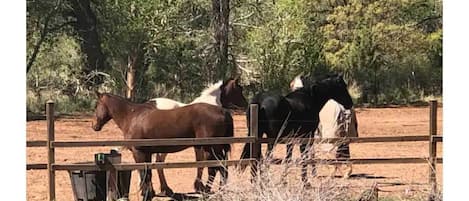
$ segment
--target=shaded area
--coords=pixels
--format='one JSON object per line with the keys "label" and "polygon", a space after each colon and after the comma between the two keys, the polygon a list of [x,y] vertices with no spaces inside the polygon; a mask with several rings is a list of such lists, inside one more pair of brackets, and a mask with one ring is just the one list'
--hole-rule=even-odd
{"label": "shaded area", "polygon": [[[376,176],[369,174],[362,173],[360,174],[354,174],[350,175],[349,179],[394,179],[398,177],[390,177],[380,176]],[[341,176],[334,176],[337,178],[341,178]]]}
{"label": "shaded area", "polygon": [[195,193],[174,193],[171,197],[167,197],[159,196],[154,197],[153,200],[162,201],[162,200],[181,201],[186,200],[184,201],[191,200],[198,200],[202,198],[203,197],[201,194]]}

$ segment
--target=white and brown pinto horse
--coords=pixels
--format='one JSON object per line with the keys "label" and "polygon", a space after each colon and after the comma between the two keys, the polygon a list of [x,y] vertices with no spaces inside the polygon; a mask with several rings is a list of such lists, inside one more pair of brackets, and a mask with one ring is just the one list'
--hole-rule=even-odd
{"label": "white and brown pinto horse", "polygon": [[[238,78],[230,78],[222,82],[221,80],[213,84],[202,91],[200,96],[195,99],[190,103],[186,104],[178,101],[166,98],[155,98],[150,100],[151,102],[155,102],[157,108],[161,110],[170,110],[194,104],[199,103],[205,103],[216,106],[222,107],[226,109],[245,109],[247,106],[247,102],[243,94],[243,90],[242,86],[240,86]],[[157,169],[158,173],[161,183],[166,187],[161,189],[160,195],[169,195],[173,194],[172,190],[168,187],[164,174],[163,169]],[[157,153],[156,162],[164,162],[167,156],[167,153]],[[216,171],[222,172],[220,167],[211,167],[207,169],[209,170],[209,175],[215,175]],[[210,186],[213,181],[214,177],[209,177],[208,184],[206,188],[210,190]],[[204,168],[198,168],[198,175],[201,170],[199,170]]]}
{"label": "white and brown pinto horse", "polygon": [[[320,137],[325,138],[348,137],[358,137],[357,122],[356,116],[355,112],[353,108],[349,110],[345,109],[343,105],[332,99],[326,102],[319,114],[319,119],[320,121],[316,132]],[[335,158],[350,158],[350,154],[349,143],[338,143],[336,144],[324,144],[319,147],[327,152],[336,151]],[[293,91],[303,87],[304,85],[303,81],[304,77],[298,74],[290,84],[290,89]],[[343,176],[347,178],[351,175],[352,171],[352,164],[346,164],[347,168]],[[330,175],[334,176],[339,166],[340,165],[335,165],[334,169]]]}
{"label": "white and brown pinto horse", "polygon": [[155,98],[150,100],[155,102],[158,109],[172,109],[196,103],[205,103],[213,105],[222,107],[228,109],[243,109],[247,107],[247,102],[243,94],[243,89],[239,83],[239,79],[235,78],[229,78],[228,80],[222,81],[221,80],[214,84],[213,84],[202,91],[200,96],[195,99],[190,103],[184,103],[174,100],[166,98]]}

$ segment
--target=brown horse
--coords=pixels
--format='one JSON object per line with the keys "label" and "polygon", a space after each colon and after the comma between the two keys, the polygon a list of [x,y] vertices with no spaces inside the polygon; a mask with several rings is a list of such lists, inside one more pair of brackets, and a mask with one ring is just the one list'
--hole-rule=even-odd
{"label": "brown horse", "polygon": [[[133,103],[119,96],[106,93],[97,93],[98,97],[95,112],[95,119],[93,120],[92,127],[95,131],[100,131],[107,122],[112,119],[122,131],[125,139],[157,139],[180,138],[233,137],[233,120],[229,111],[219,107],[203,103],[194,104],[171,110],[159,110],[152,104],[145,103],[141,104]],[[128,147],[137,163],[146,162],[151,162],[151,153],[172,153],[184,150],[190,146],[169,146],[160,146]],[[194,146],[197,161],[206,160],[226,159],[231,148],[229,144],[221,145],[199,146]],[[151,181],[151,169],[146,170],[139,170],[141,179],[141,185],[143,200],[150,200],[155,195]],[[196,181],[194,183],[195,191],[205,191],[211,186],[205,187],[201,181],[202,172],[203,168],[198,168]],[[172,192],[168,185],[160,180],[161,192]],[[221,170],[222,177],[221,184],[225,184],[228,177],[228,173],[226,169]],[[214,178],[216,171],[209,171],[209,178]]]}
{"label": "brown horse", "polygon": [[[197,103],[205,103],[221,107],[228,109],[245,109],[247,106],[247,102],[243,94],[243,87],[239,83],[239,78],[229,78],[229,79],[222,81],[221,80],[216,83],[209,86],[201,92],[201,95],[188,104],[179,102],[171,99],[165,98],[156,98],[150,100],[154,101],[158,109],[173,109]],[[157,171],[161,182],[166,184],[166,180],[163,169],[158,169]],[[164,162],[168,154],[160,153],[156,156],[156,162]],[[217,170],[221,172],[224,167],[211,167],[207,170],[212,173],[209,175],[215,175]],[[169,188],[159,193],[161,195],[171,195],[173,191]],[[213,180],[215,178],[209,177],[209,185]]]}

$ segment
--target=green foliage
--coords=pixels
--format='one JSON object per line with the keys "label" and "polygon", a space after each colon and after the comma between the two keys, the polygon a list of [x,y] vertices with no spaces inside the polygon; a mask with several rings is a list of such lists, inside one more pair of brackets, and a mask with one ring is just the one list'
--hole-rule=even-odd
{"label": "green foliage", "polygon": [[[95,72],[107,75],[101,90],[123,95],[125,91],[128,60],[130,55],[138,55],[139,60],[136,77],[137,101],[143,101],[156,97],[166,97],[187,102],[196,97],[207,84],[226,78],[235,66],[241,73],[246,92],[250,96],[262,90],[277,90],[287,93],[290,80],[299,73],[316,75],[333,71],[344,73],[356,102],[377,104],[390,103],[404,104],[442,94],[442,0],[351,0],[347,1],[337,0],[324,1],[316,0],[282,0],[270,1],[248,0],[230,0],[229,63],[227,72],[222,72],[214,66],[217,56],[214,48],[212,2],[208,0],[134,0],[130,1],[114,0],[92,1],[91,6],[97,17],[98,29],[101,45],[111,68],[104,72]],[[85,56],[77,42],[77,37],[66,23],[70,20],[64,12],[68,11],[68,1],[27,1],[27,54],[29,59],[40,37],[47,16],[51,16],[49,20],[50,32],[40,48],[34,66],[27,74],[28,108],[40,111],[45,99],[58,99],[64,102],[62,110],[67,111],[93,108],[89,93],[80,82]]]}
{"label": "green foliage", "polygon": [[[79,66],[83,65],[83,56],[75,39],[66,35],[57,36],[54,43],[47,43],[42,48],[44,49],[38,55],[35,66],[27,74],[27,103],[29,111],[38,112],[44,111],[44,105],[47,100],[56,100],[58,107],[58,111],[65,112],[83,111],[91,108],[90,92],[84,88],[79,78],[81,75]],[[108,81],[102,87],[112,86]]]}

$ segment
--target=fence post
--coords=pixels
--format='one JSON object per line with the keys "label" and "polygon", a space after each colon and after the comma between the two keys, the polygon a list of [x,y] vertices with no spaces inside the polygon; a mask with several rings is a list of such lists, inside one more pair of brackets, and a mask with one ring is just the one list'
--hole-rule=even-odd
{"label": "fence post", "polygon": [[431,100],[430,103],[430,118],[429,139],[429,158],[430,162],[429,173],[429,182],[431,186],[431,192],[429,201],[430,200],[435,200],[433,199],[437,191],[436,173],[437,143],[434,139],[435,138],[432,137],[437,135],[437,101],[435,100]]}
{"label": "fence post", "polygon": [[47,167],[48,173],[49,201],[54,201],[56,200],[55,193],[55,171],[54,171],[52,166],[55,162],[55,152],[54,147],[51,146],[51,141],[52,143],[55,139],[54,124],[54,102],[50,100],[46,102],[46,108],[47,130],[48,135],[47,142],[47,150],[48,160]]}
{"label": "fence post", "polygon": [[252,175],[257,175],[257,168],[258,162],[260,158],[258,157],[260,150],[258,150],[259,145],[258,138],[258,105],[256,104],[251,104],[250,107],[250,137],[254,137],[255,138],[255,142],[254,143],[250,143],[250,159],[255,158],[256,160],[255,161],[251,163],[251,171]]}

